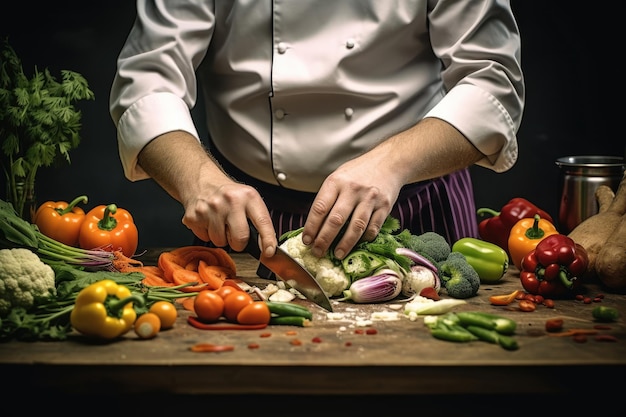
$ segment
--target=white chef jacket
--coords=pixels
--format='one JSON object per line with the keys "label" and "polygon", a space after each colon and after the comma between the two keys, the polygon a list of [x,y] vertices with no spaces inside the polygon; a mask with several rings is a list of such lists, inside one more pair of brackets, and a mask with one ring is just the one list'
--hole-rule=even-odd
{"label": "white chef jacket", "polygon": [[513,167],[518,155],[516,133],[520,125],[524,102],[524,82],[520,62],[520,34],[507,0],[137,0],[137,17],[118,58],[118,69],[111,89],[110,112],[117,127],[119,152],[126,177],[133,181],[149,177],[137,163],[137,154],[150,140],[166,131],[185,130],[200,140],[191,112],[197,101],[198,85],[203,88],[207,127],[213,146],[227,159],[249,175],[267,183],[301,191],[316,192],[328,174],[345,161],[354,158],[395,133],[407,129],[427,116],[445,120],[461,132],[486,156],[478,164],[500,173]]}

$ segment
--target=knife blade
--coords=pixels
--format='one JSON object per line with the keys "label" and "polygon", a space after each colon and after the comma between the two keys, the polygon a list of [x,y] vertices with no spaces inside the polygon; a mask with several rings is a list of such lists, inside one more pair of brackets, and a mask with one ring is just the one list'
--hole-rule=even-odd
{"label": "knife blade", "polygon": [[333,310],[329,299],[315,278],[299,263],[283,249],[277,246],[275,256],[268,257],[261,253],[258,243],[258,232],[252,223],[249,220],[250,236],[248,243],[244,251],[260,261],[259,267],[257,271],[257,275],[262,278],[270,279],[274,278],[273,275],[301,293],[308,299],[330,312],[334,311]]}

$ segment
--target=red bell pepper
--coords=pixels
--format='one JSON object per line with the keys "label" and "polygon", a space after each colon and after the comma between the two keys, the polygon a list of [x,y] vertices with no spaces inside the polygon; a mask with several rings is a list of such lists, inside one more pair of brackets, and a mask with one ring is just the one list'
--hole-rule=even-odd
{"label": "red bell pepper", "polygon": [[552,298],[562,296],[573,291],[581,285],[582,281],[581,277],[587,270],[589,263],[588,255],[585,249],[567,236],[562,234],[554,234],[546,237],[539,242],[535,249],[530,252],[522,259],[520,277],[522,285],[526,291],[532,294]]}
{"label": "red bell pepper", "polygon": [[537,213],[541,218],[553,223],[555,223],[549,214],[526,199],[517,197],[512,199],[498,212],[489,208],[478,208],[477,215],[490,214],[493,216],[483,220],[479,223],[479,234],[482,239],[497,245],[509,253],[508,244],[511,229],[518,221],[524,218],[533,218]]}

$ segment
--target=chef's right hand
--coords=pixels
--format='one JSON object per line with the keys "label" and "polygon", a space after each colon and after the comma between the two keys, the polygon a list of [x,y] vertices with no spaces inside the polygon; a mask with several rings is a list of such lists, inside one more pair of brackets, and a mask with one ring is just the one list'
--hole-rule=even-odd
{"label": "chef's right hand", "polygon": [[274,256],[277,244],[277,238],[267,206],[255,188],[235,181],[219,185],[210,191],[188,201],[185,205],[185,211],[182,221],[200,240],[212,242],[216,247],[223,247],[228,246],[235,251],[242,252],[247,245],[250,236],[248,217],[259,233],[259,248],[267,256]]}

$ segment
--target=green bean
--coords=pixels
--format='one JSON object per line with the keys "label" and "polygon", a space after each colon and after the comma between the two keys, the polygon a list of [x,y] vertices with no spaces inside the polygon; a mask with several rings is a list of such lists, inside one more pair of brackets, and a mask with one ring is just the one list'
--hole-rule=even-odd
{"label": "green bean", "polygon": [[310,320],[312,319],[312,312],[305,307],[297,304],[286,302],[279,302],[265,301],[269,309],[271,314],[277,316],[300,316]]}
{"label": "green bean", "polygon": [[312,324],[310,320],[302,316],[275,316],[270,318],[269,325],[287,325],[303,327],[308,327]]}
{"label": "green bean", "polygon": [[501,334],[494,330],[490,330],[483,327],[478,326],[474,325],[469,325],[465,328],[471,333],[481,340],[491,343],[500,345],[502,347],[507,350],[515,350],[519,348],[517,341],[513,338],[509,336]]}
{"label": "green bean", "polygon": [[480,312],[458,312],[456,314],[462,325],[467,326],[472,325],[481,327],[490,330],[494,330],[502,334],[510,335],[514,333],[517,325],[514,320],[504,317],[488,313]]}

